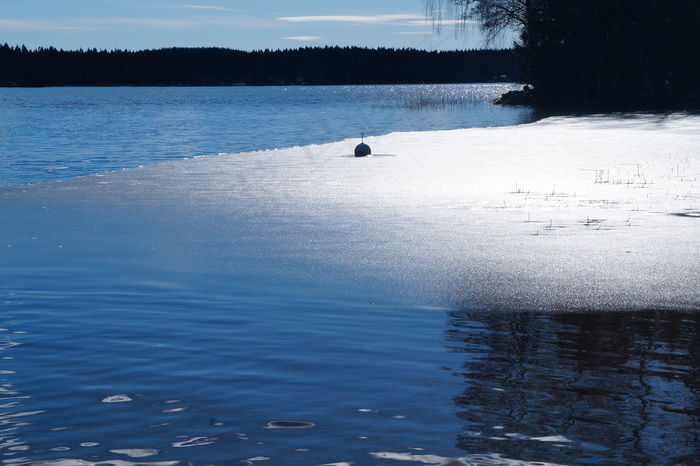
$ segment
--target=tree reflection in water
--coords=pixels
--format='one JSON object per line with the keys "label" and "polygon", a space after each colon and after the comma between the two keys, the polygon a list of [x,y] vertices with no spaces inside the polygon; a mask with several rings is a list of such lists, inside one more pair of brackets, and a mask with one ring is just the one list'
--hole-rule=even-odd
{"label": "tree reflection in water", "polygon": [[464,365],[455,373],[466,381],[464,392],[455,399],[459,416],[467,423],[458,438],[458,447],[471,452],[498,452],[510,457],[525,460],[575,464],[700,464],[700,314],[665,311],[543,314],[525,313],[474,313],[452,312],[446,336],[450,350],[464,354]]}

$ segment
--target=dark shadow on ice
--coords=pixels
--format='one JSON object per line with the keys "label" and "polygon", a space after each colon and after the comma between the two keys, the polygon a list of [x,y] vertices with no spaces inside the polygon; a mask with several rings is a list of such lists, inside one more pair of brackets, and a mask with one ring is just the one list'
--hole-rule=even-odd
{"label": "dark shadow on ice", "polygon": [[686,212],[682,212],[672,213],[674,216],[690,218],[700,219],[700,211],[694,211],[690,210]]}
{"label": "dark shadow on ice", "polygon": [[396,154],[374,154],[374,153],[369,155],[361,157],[357,157],[353,154],[342,155],[341,157],[346,158],[368,159],[376,157],[392,157],[399,156]]}

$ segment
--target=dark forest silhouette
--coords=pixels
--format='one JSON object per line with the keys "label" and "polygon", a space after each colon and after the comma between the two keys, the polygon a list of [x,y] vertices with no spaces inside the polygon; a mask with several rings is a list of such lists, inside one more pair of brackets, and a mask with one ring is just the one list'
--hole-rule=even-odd
{"label": "dark forest silhouette", "polygon": [[513,50],[483,50],[434,52],[414,49],[403,49],[343,47],[322,47],[272,51],[268,50],[250,52],[220,48],[177,48],[137,51],[100,51],[93,49],[74,51],[58,50],[52,47],[33,50],[6,45],[0,47],[0,84],[6,86],[34,87],[47,86],[150,86],[272,85],[304,84],[309,85],[445,83],[485,82],[495,80],[517,80],[516,61]]}

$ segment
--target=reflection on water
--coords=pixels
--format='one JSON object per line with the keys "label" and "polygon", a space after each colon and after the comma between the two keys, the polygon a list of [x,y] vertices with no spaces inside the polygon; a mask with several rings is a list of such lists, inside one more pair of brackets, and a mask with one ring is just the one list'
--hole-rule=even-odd
{"label": "reflection on water", "polygon": [[[402,344],[389,343],[398,353],[387,353],[375,369],[366,349],[348,362],[362,370],[341,373],[328,364],[336,359],[331,353],[312,350],[303,357],[312,366],[306,375],[317,379],[306,402],[286,390],[265,393],[254,406],[239,398],[257,398],[231,375],[201,380],[208,386],[160,373],[157,387],[136,391],[146,373],[109,366],[118,380],[110,381],[89,375],[103,364],[57,369],[68,378],[77,376],[83,383],[49,386],[33,384],[25,372],[21,388],[14,383],[20,371],[3,370],[0,391],[0,463],[45,466],[225,464],[355,465],[421,464],[439,466],[530,466],[592,464],[700,465],[700,314],[671,312],[560,314],[452,312],[448,313],[444,341],[452,354],[442,353],[442,361],[451,365],[450,383],[435,383],[447,368],[435,366],[431,357],[422,363],[414,359],[422,352],[432,352],[429,341],[416,333]],[[7,364],[20,354],[34,352],[37,342],[11,327],[3,331],[0,356]],[[261,421],[280,409],[270,408],[277,401],[290,404],[298,413],[289,419]],[[91,399],[84,396],[127,383],[132,391]],[[344,401],[327,398],[333,382],[342,384]],[[172,389],[190,399],[164,398]],[[277,368],[267,367],[268,378],[275,380]],[[372,408],[356,409],[363,401],[372,403]],[[187,373],[205,375],[188,364]],[[252,384],[250,390],[264,392],[260,385]],[[314,423],[296,418],[302,414]],[[381,348],[380,333],[374,337]]]}
{"label": "reflection on water", "polygon": [[650,312],[639,313],[538,314],[453,312],[446,335],[451,351],[464,354],[464,364],[454,373],[465,380],[464,391],[455,398],[459,417],[465,421],[464,430],[456,437],[459,447],[470,452],[490,451],[521,459],[573,464],[700,464],[700,315],[674,312]]}
{"label": "reflection on water", "polygon": [[700,464],[700,314],[669,312],[563,314],[446,312],[395,305],[367,305],[331,299],[319,287],[311,300],[294,293],[291,280],[268,298],[261,284],[258,298],[233,287],[251,283],[229,272],[218,282],[205,273],[191,273],[184,284],[164,271],[156,275],[164,281],[149,287],[132,274],[109,274],[110,285],[89,280],[87,269],[57,282],[64,288],[39,286],[0,296],[4,318],[0,341],[0,463],[42,466],[258,464],[307,465],[336,464],[386,466],[390,464],[540,466],[544,464]]}

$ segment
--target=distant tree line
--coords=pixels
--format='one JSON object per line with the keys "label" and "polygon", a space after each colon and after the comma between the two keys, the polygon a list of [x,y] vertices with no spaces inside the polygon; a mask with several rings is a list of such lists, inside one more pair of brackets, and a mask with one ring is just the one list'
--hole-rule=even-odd
{"label": "distant tree line", "polygon": [[435,15],[446,14],[464,20],[478,20],[489,37],[495,37],[507,30],[517,30],[516,50],[525,82],[532,86],[525,91],[510,97],[531,102],[536,106],[563,109],[623,110],[689,108],[700,109],[700,1],[696,0],[424,0]]}
{"label": "distant tree line", "polygon": [[221,48],[177,48],[137,51],[82,49],[78,51],[63,51],[52,47],[33,50],[6,44],[0,47],[0,85],[29,87],[44,86],[106,86],[119,85],[142,86],[201,86],[246,84],[255,85],[305,84],[309,85],[485,82],[495,80],[518,80],[516,59],[513,50],[428,51],[411,49],[340,47],[322,47],[285,50],[243,51]]}

